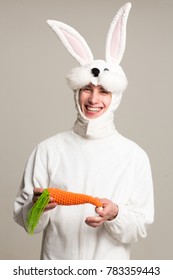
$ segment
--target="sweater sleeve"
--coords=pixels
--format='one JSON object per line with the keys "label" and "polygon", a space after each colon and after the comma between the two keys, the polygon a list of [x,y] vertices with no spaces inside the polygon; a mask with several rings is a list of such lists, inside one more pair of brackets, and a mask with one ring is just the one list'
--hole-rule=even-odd
{"label": "sweater sleeve", "polygon": [[[28,210],[32,207],[33,188],[47,188],[49,185],[49,176],[47,168],[47,159],[46,152],[43,148],[41,144],[39,144],[34,150],[31,155],[26,165],[24,172],[23,177],[20,188],[17,194],[14,205],[14,220],[26,230],[26,219]],[[47,224],[49,219],[50,211],[48,211],[43,213],[35,230],[35,234],[40,232],[45,228]]]}
{"label": "sweater sleeve", "polygon": [[119,212],[117,216],[114,220],[105,222],[104,226],[105,226],[106,230],[110,233],[112,237],[118,240],[123,243],[127,243],[128,244],[136,242],[141,238],[145,238],[147,235],[147,229],[149,225],[153,223],[154,217],[154,204],[153,185],[150,165],[147,155],[142,162],[137,162],[135,170],[134,180],[134,189],[128,200],[123,203],[114,202],[119,205]]}

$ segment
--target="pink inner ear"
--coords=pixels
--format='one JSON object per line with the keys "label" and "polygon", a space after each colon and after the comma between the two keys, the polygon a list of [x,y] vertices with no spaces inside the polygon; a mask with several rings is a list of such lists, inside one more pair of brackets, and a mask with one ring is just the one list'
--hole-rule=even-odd
{"label": "pink inner ear", "polygon": [[115,59],[117,57],[120,46],[120,41],[121,37],[120,39],[121,33],[120,34],[121,22],[121,17],[117,23],[112,35],[112,38],[110,46],[110,53],[111,57]]}
{"label": "pink inner ear", "polygon": [[62,31],[62,32],[67,40],[68,40],[69,44],[72,48],[74,52],[74,54],[78,55],[81,58],[85,61],[88,61],[89,59],[89,58],[86,51],[85,50],[85,49],[81,42],[69,33],[67,31],[63,30]]}

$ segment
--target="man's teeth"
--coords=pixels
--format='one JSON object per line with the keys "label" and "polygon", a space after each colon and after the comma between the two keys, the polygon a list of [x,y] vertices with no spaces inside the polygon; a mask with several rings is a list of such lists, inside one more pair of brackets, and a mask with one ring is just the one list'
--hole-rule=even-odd
{"label": "man's teeth", "polygon": [[87,110],[90,111],[97,112],[101,110],[101,108],[98,108],[94,107],[96,108],[87,106]]}

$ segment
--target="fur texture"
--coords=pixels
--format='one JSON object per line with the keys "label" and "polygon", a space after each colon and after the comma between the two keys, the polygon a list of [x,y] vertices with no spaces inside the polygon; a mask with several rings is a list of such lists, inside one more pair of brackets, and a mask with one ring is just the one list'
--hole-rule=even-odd
{"label": "fur texture", "polygon": [[[128,83],[125,75],[120,65],[110,65],[104,61],[99,61],[95,60],[92,64],[75,68],[70,71],[69,76],[68,74],[66,78],[69,86],[73,91],[78,90],[91,83],[95,85],[100,85],[108,91],[118,94],[122,92],[126,89]],[[95,68],[99,69],[100,73],[98,77],[94,77],[91,71],[94,67]]]}
{"label": "fur texture", "polygon": [[47,21],[50,26],[54,31],[70,54],[74,57],[81,66],[73,69],[67,76],[67,81],[71,89],[74,91],[78,90],[87,85],[91,83],[95,85],[102,85],[106,90],[110,91],[114,94],[118,94],[123,92],[127,85],[127,80],[125,74],[122,69],[120,65],[125,50],[126,38],[126,27],[128,15],[131,8],[131,3],[126,3],[117,13],[113,19],[113,20],[108,31],[105,49],[106,49],[105,56],[105,60],[94,60],[91,50],[85,40],[75,29],[68,25],[58,21],[52,20]]}

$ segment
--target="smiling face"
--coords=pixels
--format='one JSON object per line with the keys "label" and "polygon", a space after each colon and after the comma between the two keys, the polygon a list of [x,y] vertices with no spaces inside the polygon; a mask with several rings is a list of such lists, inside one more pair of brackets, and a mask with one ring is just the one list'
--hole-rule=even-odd
{"label": "smiling face", "polygon": [[102,86],[98,85],[96,86],[92,84],[89,84],[80,90],[79,99],[79,103],[81,110],[86,117],[92,119],[96,118],[102,115],[108,108],[111,102],[111,93],[105,90]]}

